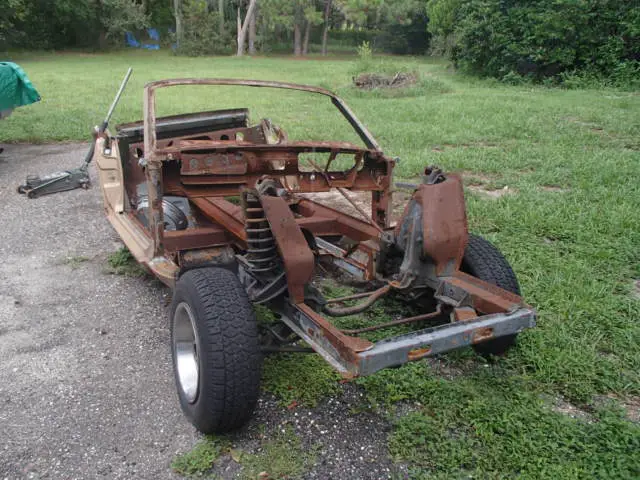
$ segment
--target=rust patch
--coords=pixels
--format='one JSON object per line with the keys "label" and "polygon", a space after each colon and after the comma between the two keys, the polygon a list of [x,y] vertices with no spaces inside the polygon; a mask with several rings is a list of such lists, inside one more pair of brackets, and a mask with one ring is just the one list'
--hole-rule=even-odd
{"label": "rust patch", "polygon": [[483,328],[477,329],[473,332],[472,343],[474,344],[485,341],[493,337],[493,329],[489,327],[485,327]]}
{"label": "rust patch", "polygon": [[467,307],[460,307],[454,309],[454,315],[455,321],[467,321],[472,320],[477,317],[477,313],[473,308]]}
{"label": "rust patch", "polygon": [[408,360],[410,361],[414,361],[422,358],[430,354],[431,350],[431,346],[430,345],[425,347],[417,349],[414,349],[408,352]]}

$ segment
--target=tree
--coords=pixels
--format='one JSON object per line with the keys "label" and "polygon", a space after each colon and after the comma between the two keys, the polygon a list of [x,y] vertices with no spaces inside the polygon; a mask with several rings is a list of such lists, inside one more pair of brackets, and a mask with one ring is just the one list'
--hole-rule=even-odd
{"label": "tree", "polygon": [[418,12],[424,11],[424,0],[335,0],[346,19],[362,27],[379,28],[382,24],[387,23],[406,24],[411,22],[414,15]]}
{"label": "tree", "polygon": [[[322,14],[318,9],[318,2],[314,0],[261,0],[261,19],[264,29],[271,32],[278,31],[284,31],[292,34],[293,40],[293,49],[295,55],[302,55],[308,52],[309,41],[311,34],[311,28],[315,25],[322,23]],[[292,37],[287,35],[289,39]]]}
{"label": "tree", "polygon": [[225,0],[218,0],[218,4],[219,24],[219,33],[221,36],[224,35],[225,25],[224,8]]}
{"label": "tree", "polygon": [[248,36],[248,51],[249,55],[256,55],[256,27],[258,11],[256,7],[250,19],[249,29]]}
{"label": "tree", "polygon": [[323,20],[324,20],[322,40],[322,55],[326,56],[327,54],[328,33],[330,16],[332,5],[332,0],[325,0],[324,16]]}
{"label": "tree", "polygon": [[237,56],[242,56],[244,53],[247,34],[248,28],[255,10],[256,6],[257,0],[250,0],[249,6],[246,13],[245,17],[244,22],[241,22],[240,11],[240,7],[238,7],[238,12],[237,23],[238,27],[237,38]]}
{"label": "tree", "polygon": [[105,34],[105,40],[123,37],[126,31],[134,30],[138,30],[149,26],[149,16],[145,13],[144,4],[139,4],[134,0],[99,0],[103,8],[102,13],[99,17],[102,23]]}
{"label": "tree", "polygon": [[461,9],[464,0],[429,0],[426,7],[429,20],[428,29],[433,36],[434,41],[432,47],[436,53],[450,55],[455,43],[454,32],[461,18]]}
{"label": "tree", "polygon": [[180,48],[183,37],[183,0],[173,0],[174,12],[176,27],[176,43],[179,50]]}
{"label": "tree", "polygon": [[312,26],[321,24],[323,20],[322,13],[317,10],[316,2],[312,1],[302,2],[303,6],[303,18],[300,23],[304,25],[304,38],[302,46],[302,55],[308,55],[308,50],[311,30]]}

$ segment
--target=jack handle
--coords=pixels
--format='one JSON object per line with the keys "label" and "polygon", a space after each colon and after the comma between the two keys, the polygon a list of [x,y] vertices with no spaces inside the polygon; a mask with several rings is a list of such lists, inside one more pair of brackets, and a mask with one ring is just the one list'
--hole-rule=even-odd
{"label": "jack handle", "polygon": [[86,171],[91,161],[92,161],[95,150],[95,142],[100,135],[104,133],[107,128],[113,113],[121,97],[132,74],[133,70],[130,66],[127,72],[104,120],[100,126],[95,129],[94,134],[94,139],[89,150],[86,155],[81,170]]}

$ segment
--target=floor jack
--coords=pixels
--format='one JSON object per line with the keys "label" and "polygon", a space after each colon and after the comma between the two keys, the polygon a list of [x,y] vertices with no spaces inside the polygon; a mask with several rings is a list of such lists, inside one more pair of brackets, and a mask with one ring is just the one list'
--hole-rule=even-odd
{"label": "floor jack", "polygon": [[93,158],[95,147],[95,139],[105,131],[108,126],[109,122],[132,73],[132,68],[129,68],[110,108],[105,119],[100,126],[95,128],[94,133],[94,139],[82,165],[79,168],[56,172],[45,176],[31,175],[27,176],[25,184],[19,186],[17,190],[19,194],[26,194],[28,198],[36,198],[46,195],[79,188],[88,189],[91,184],[88,168]]}

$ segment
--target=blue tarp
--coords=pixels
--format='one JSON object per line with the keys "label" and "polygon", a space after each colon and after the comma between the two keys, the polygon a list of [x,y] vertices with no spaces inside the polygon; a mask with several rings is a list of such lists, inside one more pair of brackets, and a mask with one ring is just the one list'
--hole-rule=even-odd
{"label": "blue tarp", "polygon": [[126,32],[125,35],[126,44],[131,47],[136,48],[140,48],[141,44],[137,40],[131,32]]}
{"label": "blue tarp", "polygon": [[[143,44],[139,42],[131,32],[125,32],[125,39],[127,46],[135,48],[142,48],[150,50],[160,50],[160,44]],[[149,38],[156,41],[160,41],[160,36],[158,30],[151,28],[147,30]]]}

